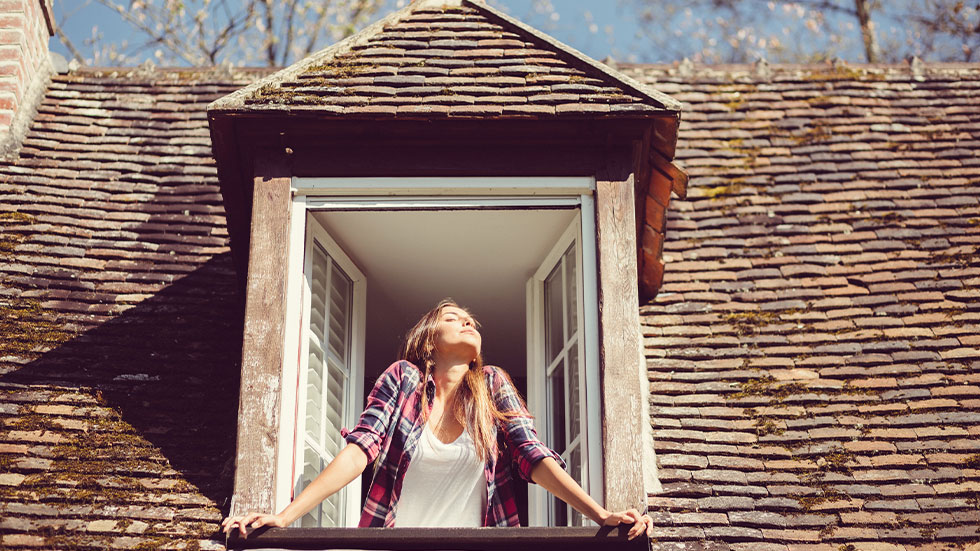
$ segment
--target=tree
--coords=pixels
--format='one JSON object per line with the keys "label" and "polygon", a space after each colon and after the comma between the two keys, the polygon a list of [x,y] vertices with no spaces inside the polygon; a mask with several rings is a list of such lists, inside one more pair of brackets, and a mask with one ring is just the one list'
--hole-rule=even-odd
{"label": "tree", "polygon": [[976,2],[971,6],[962,0],[924,0],[923,5],[917,12],[909,14],[915,42],[918,46],[917,54],[923,57],[934,57],[951,60],[959,58],[963,61],[973,61],[980,57],[980,2]]}
{"label": "tree", "polygon": [[[751,62],[762,57],[772,62],[812,62],[838,57],[853,61],[894,62],[916,55],[927,61],[975,61],[980,54],[980,0],[618,0],[619,10],[638,15],[641,31],[634,40],[624,35],[625,21],[619,28],[604,26],[606,36],[619,44],[616,56],[635,61],[669,62],[687,58],[704,63]],[[58,36],[76,58],[89,64],[134,65],[151,56],[158,64],[203,66],[219,64],[285,66],[351,33],[381,11],[404,5],[409,0],[77,0],[53,4],[59,12]],[[599,28],[588,9],[608,10],[609,0],[581,0],[575,4],[550,0],[487,0],[582,48],[584,42],[599,38]],[[65,22],[92,20],[92,10],[102,10],[102,17],[91,33],[62,31]]]}
{"label": "tree", "polygon": [[[93,28],[91,37],[78,44],[61,30],[57,36],[79,61],[97,64],[136,64],[151,52],[157,63],[167,65],[207,66],[220,64],[281,66],[289,64],[350,34],[388,2],[384,0],[88,0],[68,12],[63,12],[58,27],[94,4],[107,8],[119,19]],[[130,39],[106,40],[103,29],[108,24],[132,34]]]}
{"label": "tree", "polygon": [[973,61],[980,44],[980,4],[970,5],[964,0],[620,0],[623,4],[635,9],[644,24],[643,38],[654,46],[648,60],[667,61],[687,57],[703,62],[745,62],[760,58],[776,61],[812,61],[837,57],[848,57],[849,52],[861,51],[865,62],[897,61],[915,54],[933,61]]}

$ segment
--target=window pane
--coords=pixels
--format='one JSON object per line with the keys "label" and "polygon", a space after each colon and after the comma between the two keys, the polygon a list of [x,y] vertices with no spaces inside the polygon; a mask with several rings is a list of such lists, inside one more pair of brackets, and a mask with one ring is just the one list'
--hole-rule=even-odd
{"label": "window pane", "polygon": [[552,448],[560,453],[564,451],[566,445],[565,432],[565,392],[564,367],[560,363],[549,378],[550,394],[549,398],[550,402],[549,412],[551,415],[551,444]]}
{"label": "window pane", "polygon": [[331,496],[322,502],[319,508],[321,512],[321,527],[340,527],[340,507],[342,491]]}
{"label": "window pane", "polygon": [[578,345],[574,340],[568,349],[567,363],[568,367],[569,409],[568,416],[569,440],[572,441],[577,437],[580,431],[580,408],[581,404],[580,397]]}
{"label": "window pane", "polygon": [[566,339],[570,339],[573,334],[577,331],[577,264],[574,243],[568,250],[565,255],[565,282],[566,296],[566,314],[567,326]]}
{"label": "window pane", "polygon": [[[319,473],[324,466],[322,460],[316,452],[305,445],[303,457],[303,472],[300,482],[300,489],[307,487]],[[315,508],[301,518],[300,523],[301,527],[320,527],[320,508]]]}
{"label": "window pane", "polygon": [[[571,477],[581,484],[582,480],[581,446],[577,445],[571,452],[567,464],[569,471]],[[581,514],[573,508],[569,507],[572,522],[571,525],[580,527],[583,523],[583,518]]]}
{"label": "window pane", "polygon": [[568,526],[568,510],[569,508],[563,501],[556,497],[552,497],[553,501],[554,515],[554,526]]}
{"label": "window pane", "polygon": [[561,352],[564,344],[563,325],[563,315],[562,306],[563,296],[562,273],[560,262],[544,282],[545,302],[545,322],[546,354],[546,365],[550,365]]}

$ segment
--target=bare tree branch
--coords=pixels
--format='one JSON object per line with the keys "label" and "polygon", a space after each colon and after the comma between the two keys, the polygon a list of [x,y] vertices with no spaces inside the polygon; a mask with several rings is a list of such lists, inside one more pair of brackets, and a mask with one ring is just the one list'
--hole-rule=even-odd
{"label": "bare tree branch", "polygon": [[[113,61],[135,62],[142,56],[152,55],[162,63],[185,65],[206,65],[230,62],[236,65],[257,64],[272,65],[293,63],[298,55],[303,55],[342,37],[354,27],[362,24],[381,7],[393,0],[230,0],[85,0],[85,4],[94,2],[109,9],[132,30],[130,39],[109,40],[103,33],[95,33],[81,45],[76,42],[66,46],[80,59],[92,59],[106,55]],[[301,40],[303,48],[296,47]]]}
{"label": "bare tree branch", "polygon": [[80,63],[84,63],[84,56],[63,31],[60,25],[55,27],[56,35],[71,53],[74,59],[78,60]]}
{"label": "bare tree branch", "polygon": [[283,45],[283,60],[279,63],[285,66],[285,60],[288,56],[292,48],[293,38],[295,33],[294,22],[294,18],[299,0],[289,0],[287,8],[287,12],[285,24],[285,37]]}
{"label": "bare tree branch", "polygon": [[173,31],[171,25],[159,24],[156,29],[146,24],[131,12],[112,0],[98,0],[98,2],[116,11],[122,19],[147,36],[147,40],[144,47],[152,45],[158,45],[166,47],[171,53],[189,65],[198,65],[202,64],[200,60],[188,55],[189,53],[186,41],[179,38]]}
{"label": "bare tree branch", "polygon": [[[620,0],[620,4],[632,8],[643,23],[642,30],[648,59],[664,61],[684,57],[703,62],[750,61],[763,56],[772,61],[812,61],[861,52],[860,60],[871,62],[900,60],[913,54],[932,57],[937,60],[974,59],[980,49],[980,4],[972,0]],[[889,47],[882,49],[882,39],[887,39]],[[535,5],[551,4],[542,0]]]}
{"label": "bare tree branch", "polygon": [[306,56],[313,52],[319,39],[320,32],[324,25],[328,12],[328,6],[329,2],[325,2],[321,7],[321,11],[318,13],[317,18],[310,27],[311,30],[309,38],[306,45],[301,51],[301,55]]}

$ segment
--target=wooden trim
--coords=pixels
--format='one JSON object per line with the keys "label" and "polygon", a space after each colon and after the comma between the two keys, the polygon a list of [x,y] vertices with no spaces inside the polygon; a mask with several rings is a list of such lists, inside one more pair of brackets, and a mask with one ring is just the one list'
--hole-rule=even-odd
{"label": "wooden trim", "polygon": [[240,289],[244,290],[247,283],[248,252],[250,204],[246,198],[251,192],[252,186],[246,175],[235,134],[237,130],[234,121],[225,119],[219,120],[210,121],[210,133],[213,153],[218,170],[219,186],[225,213],[226,226],[231,243],[231,253]]}
{"label": "wooden trim", "polygon": [[686,199],[689,175],[675,165],[661,153],[655,149],[652,149],[650,155],[650,161],[657,171],[661,172],[670,182],[671,189],[680,199]]}
{"label": "wooden trim", "polygon": [[[643,139],[637,141],[633,144],[634,204],[634,220],[637,239],[637,272],[642,276],[646,271],[643,241],[641,237],[648,222],[646,218],[646,202],[650,181],[650,173],[652,169],[650,161],[650,154],[652,129],[648,129],[644,134]],[[644,283],[641,277],[639,283],[641,300],[646,298],[644,291]]]}
{"label": "wooden trim", "polygon": [[355,529],[317,528],[285,528],[260,530],[243,539],[234,533],[227,543],[228,549],[288,549],[293,550],[354,549],[403,551],[414,550],[505,551],[532,549],[536,551],[650,550],[650,540],[644,535],[630,541],[626,537],[628,527],[607,528],[583,527],[563,528],[359,528]]}
{"label": "wooden trim", "polygon": [[681,116],[681,112],[677,112],[669,117],[661,117],[654,120],[651,141],[652,148],[668,159],[673,159],[676,155],[676,146]]}
{"label": "wooden trim", "polygon": [[565,177],[472,177],[461,178],[406,177],[371,178],[299,177],[293,179],[293,187],[297,195],[334,196],[348,197],[353,196],[377,196],[397,198],[419,196],[457,196],[464,195],[487,196],[576,196],[594,191],[594,180],[591,176]]}
{"label": "wooden trim", "polygon": [[378,145],[368,148],[339,145],[328,150],[308,149],[295,149],[295,166],[297,176],[370,177],[507,177],[521,176],[560,177],[593,175],[598,162],[596,155],[587,149],[578,147],[546,150],[533,147],[464,147],[443,145],[427,150],[423,147],[403,144],[399,146]]}
{"label": "wooden trim", "polygon": [[642,439],[636,436],[643,434],[649,415],[638,375],[642,341],[640,331],[634,195],[633,150],[621,151],[607,151],[606,162],[597,173],[596,197],[599,282],[599,297],[601,372],[603,415],[602,441],[604,456],[605,506],[613,511],[631,508],[645,509],[646,499],[644,484]]}
{"label": "wooden trim", "polygon": [[[400,147],[417,148],[437,158],[446,150],[432,150],[433,146],[447,147],[448,151],[482,147],[511,147],[515,150],[532,145],[536,151],[631,143],[651,126],[651,118],[561,119],[509,119],[373,120],[361,120],[318,116],[314,113],[295,113],[285,120],[280,113],[253,113],[233,117],[209,111],[209,115],[219,121],[229,119],[236,121],[237,137],[243,145],[273,142],[291,148],[299,155],[303,149],[325,151],[335,148],[360,148],[363,155],[370,156],[376,147],[390,148],[395,151]],[[676,114],[665,114],[654,123],[660,128],[670,128],[676,120]]]}
{"label": "wooden trim", "polygon": [[257,158],[255,168],[243,344],[235,482],[231,513],[236,515],[250,510],[273,512],[280,415],[281,385],[285,330],[285,307],[291,199],[289,166],[284,157],[267,154]]}
{"label": "wooden trim", "polygon": [[53,13],[53,4],[52,0],[38,0],[48,32],[48,36],[54,36],[56,33],[56,29],[57,25]]}
{"label": "wooden trim", "polygon": [[296,439],[296,421],[299,417],[298,399],[299,387],[299,367],[303,342],[303,325],[304,297],[307,293],[304,270],[306,253],[306,226],[307,214],[305,198],[293,198],[290,216],[291,221],[288,264],[287,269],[284,354],[280,413],[281,417],[279,433],[279,454],[277,460],[277,472],[282,475],[276,480],[275,510],[280,511],[291,502],[293,495],[293,478],[296,474],[292,472],[294,455],[293,445]]}

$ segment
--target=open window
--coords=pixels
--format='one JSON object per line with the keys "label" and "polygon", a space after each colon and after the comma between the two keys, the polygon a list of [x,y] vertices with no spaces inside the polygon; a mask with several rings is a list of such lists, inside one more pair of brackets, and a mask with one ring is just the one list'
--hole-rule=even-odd
{"label": "open window", "polygon": [[[588,492],[601,496],[601,456],[597,443],[599,427],[594,421],[599,417],[597,392],[589,392],[598,388],[598,370],[586,368],[598,364],[597,346],[595,321],[597,314],[589,305],[594,305],[595,269],[585,271],[582,266],[594,267],[594,252],[588,249],[589,257],[584,259],[583,218],[579,213],[555,243],[527,284],[527,330],[528,400],[530,409],[538,420],[538,430],[544,440],[561,455],[571,476]],[[580,526],[584,520],[581,514],[539,487],[531,487],[530,494],[531,517],[543,526]]]}
{"label": "open window", "polygon": [[[314,217],[307,217],[301,292],[302,312],[298,341],[299,351],[296,373],[296,398],[294,412],[294,448],[290,468],[294,494],[303,490],[343,448],[341,428],[352,424],[362,408],[366,282],[364,276]],[[347,496],[360,496],[360,482],[359,478],[299,519],[296,524],[303,527],[345,526],[358,517],[357,500]]]}
{"label": "open window", "polygon": [[[296,383],[284,384],[276,508],[284,507],[343,446],[339,429],[353,425],[363,406],[364,391],[395,358],[402,334],[435,303],[449,295],[472,310],[482,324],[485,362],[505,367],[527,399],[541,438],[563,456],[573,476],[597,499],[602,500],[599,444],[598,348],[594,236],[590,178],[513,182],[510,192],[546,187],[548,194],[500,194],[500,182],[494,180],[491,194],[477,182],[463,180],[411,182],[414,196],[383,197],[383,187],[353,188],[350,180],[343,196],[320,194],[317,180],[295,180],[288,277],[284,379]],[[356,526],[361,502],[360,488],[351,486],[299,521],[300,526]],[[526,517],[533,526],[578,526],[583,520],[532,484]],[[390,180],[382,183],[395,187],[405,182]],[[344,187],[332,180],[331,190]]]}

